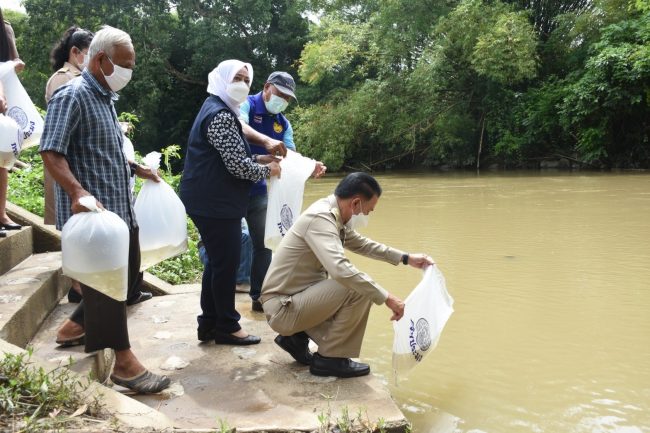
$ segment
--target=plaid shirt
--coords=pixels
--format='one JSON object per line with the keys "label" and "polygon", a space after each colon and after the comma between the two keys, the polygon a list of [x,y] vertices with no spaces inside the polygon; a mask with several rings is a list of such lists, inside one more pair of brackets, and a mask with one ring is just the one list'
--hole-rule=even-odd
{"label": "plaid shirt", "polygon": [[[118,98],[116,94],[103,88],[86,68],[80,76],[58,89],[49,101],[44,128],[40,143],[40,151],[53,151],[64,155],[72,173],[82,186],[86,190],[102,203],[104,207],[120,216],[131,229],[137,227],[129,185],[130,171],[127,160],[123,152],[122,134],[113,103]],[[59,230],[71,216],[71,200],[64,190],[56,183],[56,202],[57,206],[56,225]]]}

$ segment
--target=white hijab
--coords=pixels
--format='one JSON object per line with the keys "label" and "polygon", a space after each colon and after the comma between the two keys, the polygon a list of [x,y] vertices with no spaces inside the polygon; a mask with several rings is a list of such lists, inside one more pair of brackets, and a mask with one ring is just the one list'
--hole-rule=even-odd
{"label": "white hijab", "polygon": [[240,61],[238,60],[232,59],[223,61],[214,69],[208,74],[208,84],[207,89],[208,93],[219,96],[234,113],[238,116],[239,114],[239,105],[227,94],[226,89],[228,85],[232,82],[238,71],[245,67],[248,69],[250,81],[252,84],[253,76],[253,69],[251,64]]}

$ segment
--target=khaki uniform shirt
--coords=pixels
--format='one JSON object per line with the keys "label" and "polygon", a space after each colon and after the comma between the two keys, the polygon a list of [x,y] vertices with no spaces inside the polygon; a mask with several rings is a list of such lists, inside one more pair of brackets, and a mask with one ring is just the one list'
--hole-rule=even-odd
{"label": "khaki uniform shirt", "polygon": [[47,104],[54,93],[57,89],[71,80],[81,75],[81,71],[75,66],[71,63],[65,62],[62,68],[55,72],[50,78],[47,83],[45,93],[45,98]]}
{"label": "khaki uniform shirt", "polygon": [[344,254],[344,248],[367,257],[388,262],[394,265],[398,265],[404,252],[371,240],[344,226],[335,196],[331,195],[312,204],[297,220],[283,239],[274,255],[263,284],[261,298],[262,302],[279,295],[289,296],[302,291],[314,284],[328,278],[335,280],[344,286],[370,299],[377,304],[385,303],[388,292],[366,274],[357,269]]}

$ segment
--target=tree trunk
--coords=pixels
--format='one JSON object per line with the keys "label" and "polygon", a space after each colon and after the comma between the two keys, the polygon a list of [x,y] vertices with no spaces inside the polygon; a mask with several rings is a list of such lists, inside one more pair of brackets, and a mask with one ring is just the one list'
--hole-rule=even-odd
{"label": "tree trunk", "polygon": [[484,112],[481,118],[481,130],[478,149],[476,165],[477,171],[480,169],[480,158],[481,156],[483,139],[485,126],[485,114]]}

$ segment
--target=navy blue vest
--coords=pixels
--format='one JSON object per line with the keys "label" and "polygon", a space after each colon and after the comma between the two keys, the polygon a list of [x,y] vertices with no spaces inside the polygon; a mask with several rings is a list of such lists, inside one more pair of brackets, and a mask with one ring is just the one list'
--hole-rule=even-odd
{"label": "navy blue vest", "polygon": [[212,218],[241,218],[245,216],[249,198],[249,194],[254,182],[236,178],[228,172],[219,152],[207,141],[207,128],[217,113],[225,110],[232,114],[243,142],[247,155],[251,156],[250,148],[244,137],[240,123],[235,115],[219,97],[210,95],[205,101],[196,117],[189,136],[183,174],[180,184],[180,197],[184,204],[189,215],[195,215]]}
{"label": "navy blue vest", "polygon": [[[260,133],[280,141],[284,140],[284,134],[288,127],[288,121],[282,113],[272,114],[267,111],[264,102],[262,92],[248,97],[248,102],[250,107],[248,124],[255,130]],[[263,179],[255,183],[251,191],[251,195],[263,195],[267,193],[266,184],[266,180]],[[250,143],[251,153],[262,155],[268,154],[265,147]]]}

